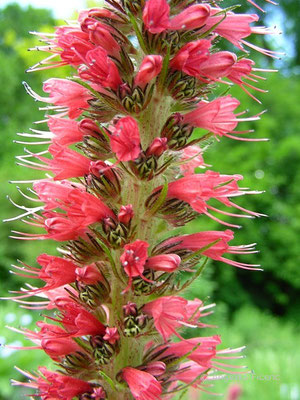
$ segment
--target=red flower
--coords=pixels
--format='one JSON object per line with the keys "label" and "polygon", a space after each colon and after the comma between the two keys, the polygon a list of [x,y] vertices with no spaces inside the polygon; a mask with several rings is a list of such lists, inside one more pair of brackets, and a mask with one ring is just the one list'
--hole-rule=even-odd
{"label": "red flower", "polygon": [[147,150],[146,153],[147,156],[154,155],[158,157],[163,154],[164,151],[167,150],[167,138],[164,138],[156,137],[150,145]]}
{"label": "red flower", "polygon": [[38,390],[37,395],[41,397],[42,400],[52,400],[56,399],[65,400],[71,400],[75,397],[86,392],[92,392],[92,386],[88,382],[47,370],[45,367],[39,367],[39,371],[42,375],[35,376],[27,372],[21,371],[22,373],[30,379],[29,383],[13,381],[12,382],[13,385],[30,387]]}
{"label": "red flower", "polygon": [[212,80],[220,78],[225,77],[229,74],[237,60],[236,54],[226,51],[221,51],[210,55],[208,59],[203,62],[199,67],[199,74]]}
{"label": "red flower", "polygon": [[116,90],[122,82],[119,73],[118,69],[114,62],[109,58],[107,53],[102,47],[98,47],[93,50],[91,50],[86,54],[85,61],[85,65],[79,68],[79,75],[81,78],[101,85],[105,88],[110,88]]}
{"label": "red flower", "polygon": [[257,79],[265,79],[257,74],[252,74],[252,70],[256,70],[264,72],[269,72],[272,70],[256,69],[252,67],[256,64],[253,60],[249,59],[243,58],[236,63],[231,69],[227,77],[229,79],[234,83],[238,85],[251,97],[255,100],[260,103],[260,101],[247,90],[246,87],[256,90],[260,92],[266,92],[266,91],[255,86],[249,83],[244,81],[243,78],[252,81],[257,82]]}
{"label": "red flower", "polygon": [[201,232],[189,235],[178,236],[165,240],[161,245],[162,247],[167,246],[171,246],[174,242],[174,246],[170,249],[173,251],[180,249],[185,249],[193,251],[197,251],[210,245],[211,245],[208,249],[204,250],[202,254],[214,260],[220,261],[238,267],[246,269],[253,269],[253,267],[257,267],[260,265],[251,265],[231,260],[222,256],[226,253],[231,254],[248,254],[255,253],[254,244],[237,246],[229,246],[228,242],[234,239],[234,233],[230,230],[226,230],[224,231],[211,231]]}
{"label": "red flower", "polygon": [[[61,286],[75,282],[76,276],[75,271],[77,267],[74,263],[69,260],[64,259],[60,257],[53,256],[46,254],[42,254],[37,257],[37,261],[42,267],[41,269],[37,268],[30,267],[29,265],[23,264],[23,267],[19,267],[15,266],[15,268],[21,270],[23,273],[17,273],[18,275],[35,279],[40,279],[47,283],[44,287],[25,291],[25,295],[20,296],[20,298],[29,296],[57,288]],[[24,274],[25,271],[28,274]],[[24,294],[24,291],[20,292]]]}
{"label": "red flower", "polygon": [[54,143],[48,149],[53,158],[51,159],[38,155],[34,156],[47,165],[41,165],[38,169],[51,170],[55,175],[53,180],[58,180],[75,177],[80,177],[85,175],[89,173],[91,163],[90,159],[75,151],[61,145]]}
{"label": "red flower", "polygon": [[88,51],[94,48],[93,44],[89,41],[89,37],[87,33],[83,32],[79,29],[68,26],[57,27],[56,32],[56,39],[52,42],[56,43],[58,48],[63,50],[57,50],[60,54],[61,59],[67,64],[72,66],[76,66],[81,64],[85,56]]}
{"label": "red flower", "polygon": [[209,50],[211,46],[211,40],[202,39],[197,41],[196,41],[185,44],[176,54],[170,62],[170,68],[177,70],[181,70],[187,74],[193,76],[198,76],[201,64],[208,59],[209,55]]}
{"label": "red flower", "polygon": [[118,215],[118,220],[122,223],[126,225],[128,225],[134,216],[133,208],[131,204],[128,204],[130,205],[120,207],[120,211]]}
{"label": "red flower", "polygon": [[111,344],[113,345],[114,344],[120,339],[120,336],[118,332],[118,329],[115,327],[109,328],[111,327],[107,327],[105,331],[105,336],[104,334],[103,339],[107,341]]}
{"label": "red flower", "polygon": [[181,259],[178,255],[174,254],[159,254],[161,255],[154,256],[147,259],[145,266],[145,268],[149,268],[158,271],[173,272],[177,270],[180,264],[181,260]]}
{"label": "red flower", "polygon": [[147,280],[143,275],[144,267],[148,256],[147,251],[149,245],[146,241],[136,240],[134,243],[128,244],[124,246],[124,251],[120,258],[121,263],[124,268],[124,270],[129,277],[129,282],[128,287],[124,290],[127,291],[131,287],[132,277],[140,276],[144,279]]}
{"label": "red flower", "polygon": [[141,151],[140,142],[140,137],[138,125],[136,121],[131,116],[121,118],[114,126],[115,127],[111,127],[112,134],[110,138],[110,143],[112,151],[115,152],[117,157],[119,161],[127,161],[134,160],[139,157]]}
{"label": "red flower", "polygon": [[[240,196],[246,194],[255,194],[259,192],[245,190],[238,187],[237,182],[244,178],[240,175],[220,175],[219,173],[212,171],[207,171],[203,174],[198,174],[188,175],[173,182],[169,183],[167,197],[172,198],[177,198],[189,204],[196,211],[201,214],[202,213],[219,222],[225,225],[236,227],[237,226],[225,222],[218,219],[207,211],[210,210],[218,212],[222,214],[238,217],[246,217],[250,218],[256,216],[263,216],[261,214],[245,209],[232,202],[229,198]],[[228,207],[234,207],[249,214],[248,216],[234,214],[223,211],[211,206],[207,202],[212,198],[214,198]]]}
{"label": "red flower", "polygon": [[82,351],[82,349],[73,339],[69,337],[67,332],[59,326],[55,325],[47,324],[41,321],[37,321],[37,325],[42,328],[39,332],[33,331],[27,329],[21,330],[9,327],[10,329],[16,332],[21,333],[27,338],[34,342],[37,346],[25,347],[8,346],[6,347],[19,350],[42,349],[47,354],[55,361],[59,361],[67,355],[74,353],[78,351]]}
{"label": "red flower", "polygon": [[57,106],[68,107],[68,114],[70,118],[74,119],[81,115],[82,112],[89,107],[88,100],[92,98],[88,90],[79,84],[65,79],[58,79],[52,78],[44,82],[43,89],[45,93],[50,93],[50,97],[46,99],[44,98],[38,98],[39,100],[48,102],[53,104]]}
{"label": "red flower", "polygon": [[141,64],[138,72],[136,76],[134,81],[135,85],[139,86],[142,88],[153,79],[161,72],[162,66],[162,57],[159,55],[147,55],[143,60]]}
{"label": "red flower", "polygon": [[207,4],[197,4],[191,6],[187,8],[179,14],[174,17],[170,20],[169,29],[172,30],[191,30],[199,28],[203,26],[210,15],[210,6]]}
{"label": "red flower", "polygon": [[196,145],[192,145],[187,147],[183,149],[183,153],[181,157],[182,164],[180,166],[181,174],[186,175],[194,174],[196,168],[200,167],[203,168],[207,166],[204,162],[202,154],[202,149]]}
{"label": "red flower", "polygon": [[252,29],[249,25],[253,22],[258,21],[259,17],[255,14],[235,14],[231,12],[226,13],[226,18],[221,22],[224,16],[223,14],[216,16],[212,15],[222,10],[220,9],[214,8],[211,16],[207,20],[204,28],[206,32],[208,30],[212,27],[219,22],[219,24],[215,27],[214,32],[215,32],[232,43],[239,48],[243,49],[241,42],[243,38],[247,37],[252,34]]}
{"label": "red flower", "polygon": [[[88,225],[102,221],[108,217],[115,219],[115,214],[97,197],[89,193],[83,191],[81,185],[74,184],[74,186],[69,183],[56,183],[45,180],[35,184],[34,187],[40,199],[46,203],[42,216],[36,216],[35,222],[28,221],[27,224],[32,225],[39,226],[45,229],[49,233],[46,235],[15,232],[21,234],[21,239],[27,240],[51,238],[55,240],[62,241],[75,239],[80,236],[84,236],[88,229]],[[65,212],[53,211],[56,208],[63,210]]]}
{"label": "red flower", "polygon": [[78,122],[70,119],[66,119],[52,116],[49,116],[47,123],[52,134],[52,141],[58,144],[63,146],[75,143],[82,141],[83,137],[83,133],[79,130]]}
{"label": "red flower", "polygon": [[189,353],[192,353],[188,357],[188,359],[193,361],[203,367],[208,368],[212,368],[212,359],[215,358],[217,353],[216,346],[220,344],[221,342],[220,336],[215,335],[211,337],[198,337],[190,339],[186,339],[179,342],[174,343],[170,343],[168,349],[164,352],[164,356],[171,355],[178,357],[181,357]]}
{"label": "red flower", "polygon": [[83,283],[87,285],[93,285],[102,280],[103,278],[101,274],[96,266],[92,264],[84,267],[80,267],[76,268],[75,272],[77,281]]}
{"label": "red flower", "polygon": [[229,95],[218,98],[210,102],[202,101],[199,102],[196,109],[184,115],[183,116],[183,122],[193,126],[208,130],[216,135],[222,136],[226,136],[230,138],[241,140],[254,140],[252,139],[245,139],[231,135],[230,133],[247,133],[245,132],[239,132],[234,130],[240,121],[251,121],[259,119],[259,116],[239,119],[236,117],[244,113],[235,115],[233,112],[240,104],[238,100]]}
{"label": "red flower", "polygon": [[155,326],[157,330],[161,335],[165,341],[173,334],[179,336],[177,332],[176,333],[176,328],[181,327],[183,322],[187,321],[187,317],[186,310],[187,300],[177,296],[166,296],[157,299],[148,303],[143,307],[143,311],[147,314],[150,314],[153,318]]}
{"label": "red flower", "polygon": [[114,29],[111,28],[107,25],[102,24],[94,18],[88,17],[81,23],[81,27],[83,31],[87,33],[90,41],[94,44],[104,49],[110,55],[114,57],[119,58],[120,48],[119,44],[117,42],[114,38],[111,33],[115,33]]}
{"label": "red flower", "polygon": [[[52,216],[67,217],[71,223],[79,223],[83,228],[96,222],[99,222],[108,217],[115,218],[115,216],[111,209],[104,204],[104,202],[97,197],[84,191],[79,186],[78,188],[63,184],[49,181],[41,181],[33,185],[41,201],[45,201],[45,210],[52,210],[58,208],[66,212],[66,214],[56,212],[52,214]],[[44,213],[47,217],[49,215]]]}
{"label": "red flower", "polygon": [[143,307],[143,311],[147,314],[150,314],[154,320],[154,325],[165,341],[167,341],[171,335],[175,334],[176,336],[181,337],[176,331],[176,329],[185,326],[194,328],[199,327],[205,327],[209,325],[198,322],[199,318],[209,314],[202,314],[202,311],[208,308],[212,307],[212,305],[206,306],[203,307],[203,303],[198,299],[190,301],[177,296],[164,296],[148,303]]}
{"label": "red flower", "polygon": [[82,227],[79,223],[75,223],[63,217],[57,217],[56,216],[52,217],[46,218],[43,225],[48,234],[46,235],[39,235],[35,237],[38,239],[52,239],[58,241],[64,241],[77,239],[80,236],[84,235],[86,229]]}
{"label": "red flower", "polygon": [[178,380],[188,385],[192,384],[192,386],[197,388],[207,377],[206,375],[200,376],[200,375],[205,373],[207,371],[207,367],[206,366],[202,366],[192,361],[188,361],[180,364],[180,368],[176,371],[174,377],[173,375],[172,380],[176,381]]}
{"label": "red flower", "polygon": [[122,377],[127,383],[133,396],[137,400],[159,400],[162,393],[162,389],[160,383],[150,374],[146,372],[138,370],[134,368],[130,367],[125,367],[122,371]]}
{"label": "red flower", "polygon": [[71,300],[61,298],[56,300],[55,303],[57,307],[61,313],[61,319],[57,321],[62,323],[70,335],[70,336],[77,337],[87,335],[105,335],[105,327],[94,315],[87,311],[81,306],[75,302]]}
{"label": "red flower", "polygon": [[167,0],[148,0],[144,8],[143,15],[143,20],[146,28],[150,33],[155,34],[160,33],[168,29],[169,25],[169,19],[170,7],[168,4]]}

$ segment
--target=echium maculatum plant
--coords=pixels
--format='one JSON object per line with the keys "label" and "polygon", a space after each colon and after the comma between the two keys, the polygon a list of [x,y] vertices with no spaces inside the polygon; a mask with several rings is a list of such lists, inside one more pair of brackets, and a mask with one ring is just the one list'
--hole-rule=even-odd
{"label": "echium maculatum plant", "polygon": [[[237,14],[234,6],[223,10],[219,1],[168,0],[107,0],[105,6],[81,11],[77,22],[56,29],[54,34],[36,33],[45,44],[37,48],[51,54],[28,71],[47,69],[68,65],[73,67],[74,75],[66,79],[51,78],[42,85],[48,97],[39,96],[25,83],[26,90],[35,100],[47,103],[45,124],[49,126],[20,135],[38,139],[29,144],[49,144],[48,150],[36,153],[28,151],[18,158],[22,165],[49,172],[30,189],[35,206],[31,208],[21,207],[26,223],[39,229],[38,233],[15,232],[13,237],[24,240],[51,239],[60,242],[57,255],[42,254],[37,257],[37,266],[21,263],[13,267],[19,276],[41,280],[42,285],[29,285],[11,298],[26,307],[51,311],[37,325],[37,330],[10,328],[21,333],[35,344],[27,348],[44,350],[56,364],[55,372],[40,366],[37,373],[22,372],[30,381],[26,383],[13,380],[13,384],[36,389],[32,396],[43,399],[144,400],[169,399],[190,386],[204,390],[210,381],[230,372],[243,373],[244,369],[227,361],[240,357],[240,349],[222,348],[219,335],[186,339],[182,335],[185,327],[207,327],[204,317],[210,313],[211,305],[196,299],[189,301],[182,297],[183,291],[198,277],[208,258],[251,270],[259,267],[231,259],[230,254],[242,255],[256,252],[253,245],[231,245],[237,225],[222,221],[222,215],[249,218],[263,215],[238,205],[238,196],[258,193],[240,187],[241,175],[226,175],[209,169],[195,173],[196,168],[207,168],[202,155],[209,138],[225,136],[224,140],[259,140],[248,136],[251,132],[236,130],[238,122],[259,120],[259,115],[244,118],[243,111],[235,112],[241,103],[229,94],[219,97],[213,94],[217,85],[236,84],[256,100],[252,90],[263,91],[255,86],[260,76],[254,62],[247,57],[246,46],[276,58],[277,54],[245,40],[249,35],[273,33],[271,29],[253,25],[259,18],[256,14]],[[174,234],[171,229],[185,224],[200,215],[213,219],[228,228],[185,235]],[[240,54],[218,50],[215,45],[222,38],[229,41]],[[202,128],[206,132],[193,134],[194,128]],[[31,295],[39,299],[32,302]]]}

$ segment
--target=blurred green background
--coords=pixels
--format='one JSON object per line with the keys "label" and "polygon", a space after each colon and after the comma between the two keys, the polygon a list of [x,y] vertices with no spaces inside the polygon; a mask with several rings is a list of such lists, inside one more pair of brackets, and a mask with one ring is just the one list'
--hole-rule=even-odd
{"label": "blurred green background", "polygon": [[[269,112],[264,114],[259,122],[239,124],[241,129],[255,129],[256,137],[271,137],[271,142],[244,143],[224,138],[218,143],[213,143],[205,154],[205,163],[212,164],[214,170],[230,174],[239,173],[244,175],[245,186],[258,190],[264,190],[265,194],[239,199],[239,204],[253,210],[268,214],[268,218],[243,221],[243,228],[236,233],[235,245],[256,242],[261,253],[239,259],[245,262],[262,264],[265,272],[255,272],[240,270],[222,263],[211,262],[200,279],[195,283],[186,295],[192,300],[196,295],[208,302],[217,302],[215,314],[206,319],[208,323],[217,324],[220,328],[201,331],[202,335],[221,334],[224,347],[238,347],[246,345],[244,362],[253,373],[243,380],[233,379],[217,382],[213,391],[226,392],[229,383],[240,383],[243,388],[242,400],[265,400],[300,399],[300,358],[298,354],[300,346],[299,324],[300,302],[300,247],[299,243],[300,223],[300,89],[300,14],[299,0],[283,0],[279,7],[264,5],[268,12],[262,16],[262,25],[281,25],[282,36],[250,38],[259,45],[287,52],[282,61],[267,59],[258,53],[254,55],[257,66],[280,69],[278,73],[268,74],[266,82],[262,82],[259,86],[269,90],[266,94],[256,93],[264,105],[257,104],[238,87],[231,92],[242,101],[241,111],[249,108],[249,115],[253,115],[265,109]],[[27,132],[33,126],[31,122],[43,119],[43,113],[38,111],[38,106],[25,92],[21,83],[24,79],[41,94],[41,82],[53,75],[63,77],[69,72],[65,69],[39,72],[34,74],[25,74],[25,70],[40,59],[42,55],[26,50],[36,44],[35,38],[29,35],[27,31],[51,31],[57,23],[49,10],[30,7],[21,8],[18,3],[3,6],[0,10],[0,73],[1,186],[1,219],[16,216],[18,212],[4,197],[9,194],[17,203],[24,203],[15,186],[8,184],[10,180],[33,179],[42,175],[35,171],[15,166],[14,156],[23,153],[23,145],[13,143],[17,132]],[[23,229],[19,222],[2,223],[0,246],[0,257],[1,271],[0,290],[2,295],[6,295],[7,289],[18,290],[23,281],[9,273],[10,266],[18,258],[31,265],[40,251],[55,251],[55,245],[47,242],[18,242],[8,238],[11,229]],[[40,351],[15,351],[2,347],[0,351],[0,400],[16,400],[23,396],[19,391],[10,389],[9,378],[21,378],[13,368],[14,364],[29,371],[49,362]],[[1,344],[30,345],[22,336],[4,329],[5,325],[33,328],[40,313],[21,309],[11,302],[2,301],[0,310]],[[190,232],[222,228],[206,218],[200,218],[185,229]],[[246,4],[238,12],[253,10]],[[210,399],[212,395],[202,394],[200,399]],[[276,376],[276,380],[265,377]]]}

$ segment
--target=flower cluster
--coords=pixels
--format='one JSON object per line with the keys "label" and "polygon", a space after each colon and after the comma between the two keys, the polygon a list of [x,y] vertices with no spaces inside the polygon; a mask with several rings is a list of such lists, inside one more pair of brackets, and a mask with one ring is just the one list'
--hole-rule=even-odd
{"label": "flower cluster", "polygon": [[[232,199],[257,192],[240,187],[241,175],[227,175],[211,170],[199,171],[209,167],[202,158],[208,139],[224,137],[241,140],[259,140],[243,136],[251,131],[236,130],[238,122],[258,120],[260,116],[240,117],[245,112],[235,111],[241,103],[230,95],[215,97],[215,84],[236,84],[258,101],[250,90],[263,91],[249,83],[260,79],[253,60],[246,58],[245,45],[277,58],[273,51],[257,48],[245,39],[253,33],[265,35],[273,31],[254,25],[259,16],[234,13],[233,8],[223,9],[213,1],[173,0],[109,0],[103,8],[93,8],[80,12],[77,23],[56,28],[54,34],[36,33],[44,44],[37,49],[48,52],[49,56],[27,71],[55,68],[65,65],[73,67],[73,77],[66,79],[48,79],[42,87],[47,96],[40,96],[25,83],[26,91],[38,101],[46,103],[46,129],[19,134],[39,141],[28,142],[49,145],[48,149],[37,153],[29,151],[17,158],[21,165],[48,172],[44,178],[34,182],[30,198],[36,205],[32,208],[21,206],[25,224],[39,228],[38,233],[14,231],[13,237],[23,240],[52,239],[61,243],[58,255],[41,254],[37,258],[37,267],[21,263],[14,266],[15,274],[43,282],[35,286],[31,284],[10,298],[28,308],[50,310],[44,319],[37,322],[37,330],[12,328],[34,343],[25,349],[43,349],[60,368],[54,373],[41,366],[37,374],[22,371],[29,381],[12,383],[33,388],[42,400],[62,399],[69,400],[135,399],[140,400],[170,399],[176,393],[190,386],[204,390],[206,383],[221,376],[214,373],[243,373],[242,367],[228,363],[227,359],[238,359],[241,349],[220,349],[220,336],[184,338],[183,329],[209,326],[204,320],[212,306],[198,299],[188,300],[178,295],[198,277],[208,258],[246,269],[259,269],[257,265],[231,259],[231,255],[242,255],[256,252],[254,245],[233,245],[234,232],[230,229],[174,236],[171,228],[183,225],[200,215],[211,218],[228,227],[238,226],[226,220],[226,216],[252,218],[264,215],[242,207]],[[215,44],[220,38],[229,41],[242,54],[226,51],[216,51]],[[182,271],[187,279],[181,281]]]}

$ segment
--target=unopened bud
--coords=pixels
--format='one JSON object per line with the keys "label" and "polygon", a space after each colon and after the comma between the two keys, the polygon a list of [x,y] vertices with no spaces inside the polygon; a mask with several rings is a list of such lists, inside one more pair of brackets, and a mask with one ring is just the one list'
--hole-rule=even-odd
{"label": "unopened bud", "polygon": [[159,55],[147,55],[143,60],[141,64],[138,72],[134,81],[135,85],[139,86],[143,88],[153,79],[159,74],[162,68],[162,57]]}
{"label": "unopened bud", "polygon": [[76,276],[76,280],[83,283],[87,285],[92,285],[102,280],[102,275],[99,271],[97,267],[94,265],[88,265],[88,266],[76,268],[75,272]]}
{"label": "unopened bud", "polygon": [[78,127],[81,132],[85,135],[89,135],[93,136],[94,135],[101,134],[101,132],[97,124],[92,120],[88,118],[83,118],[79,123]]}
{"label": "unopened bud", "polygon": [[132,219],[134,215],[133,208],[131,204],[128,204],[130,205],[120,207],[120,211],[118,215],[118,218],[120,222],[126,225],[128,225]]}
{"label": "unopened bud", "polygon": [[127,304],[123,306],[123,311],[125,316],[129,316],[130,315],[135,316],[137,313],[137,308],[136,304],[132,302],[128,302]]}
{"label": "unopened bud", "polygon": [[146,263],[145,268],[149,268],[158,271],[173,272],[178,269],[179,265],[180,265],[181,259],[177,254],[162,254],[160,255],[159,255],[148,258]]}
{"label": "unopened bud", "polygon": [[141,314],[137,316],[136,319],[138,326],[142,329],[146,326],[147,318],[148,317],[144,314]]}
{"label": "unopened bud", "polygon": [[146,152],[147,157],[148,156],[150,155],[154,155],[158,157],[167,149],[167,139],[166,137],[162,138],[158,137],[157,138],[156,137],[148,148]]}
{"label": "unopened bud", "polygon": [[166,364],[160,361],[152,361],[154,362],[151,362],[145,367],[145,371],[156,377],[163,375],[166,370]]}
{"label": "unopened bud", "polygon": [[107,341],[111,344],[114,345],[120,338],[120,334],[119,336],[118,329],[115,327],[107,327],[105,331],[106,332],[104,336],[103,335],[103,339]]}
{"label": "unopened bud", "polygon": [[104,218],[102,222],[103,229],[105,233],[109,233],[112,230],[116,229],[117,225],[116,221],[115,221],[110,217],[106,217],[108,218]]}

